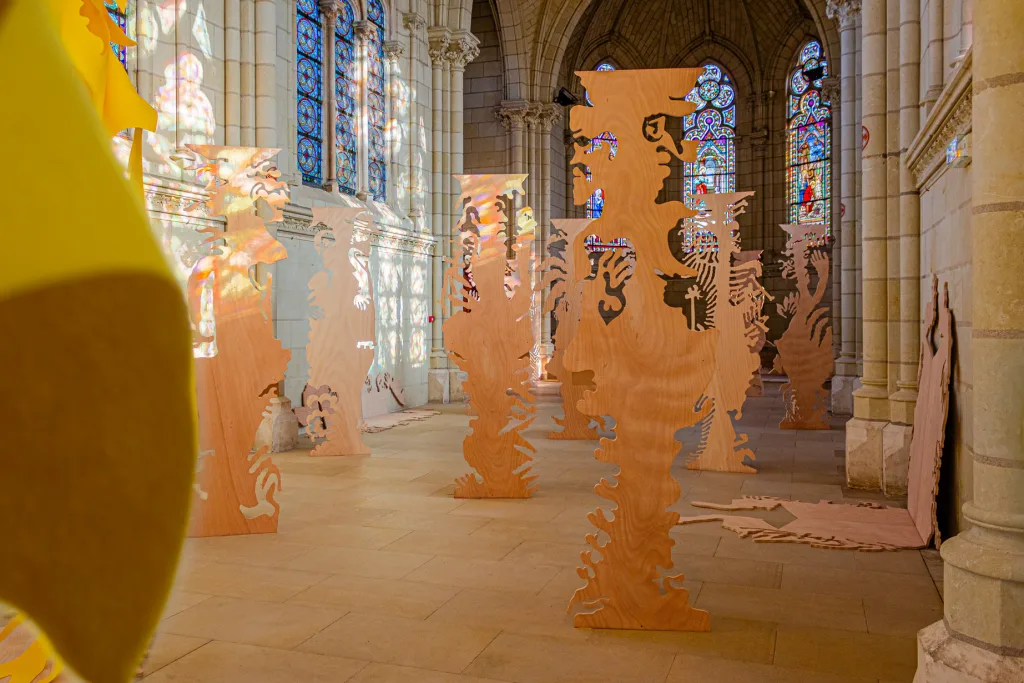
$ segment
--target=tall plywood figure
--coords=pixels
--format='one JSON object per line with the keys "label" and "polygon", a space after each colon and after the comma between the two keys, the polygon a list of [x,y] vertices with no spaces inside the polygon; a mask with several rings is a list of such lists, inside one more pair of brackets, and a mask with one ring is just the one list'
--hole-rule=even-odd
{"label": "tall plywood figure", "polygon": [[313,209],[313,223],[327,226],[315,235],[314,243],[323,260],[323,270],[315,274],[309,283],[312,314],[306,355],[310,368],[310,390],[304,394],[305,406],[295,412],[315,445],[310,455],[363,455],[371,453],[362,438],[360,427],[362,420],[362,394],[374,356],[375,320],[374,305],[368,261],[372,220],[369,213],[359,208],[317,207]]}
{"label": "tall plywood figure", "polygon": [[533,297],[531,286],[531,247],[535,225],[530,208],[515,211],[516,197],[522,195],[526,174],[455,176],[461,186],[463,212],[455,233],[457,260],[448,264],[444,290],[456,310],[442,323],[447,351],[460,370],[468,374],[463,386],[469,398],[470,433],[463,442],[464,458],[476,470],[456,480],[455,498],[527,498],[535,487],[529,468],[533,448],[520,433],[530,424],[535,408],[530,390],[531,351],[536,344],[529,313]]}
{"label": "tall plywood figure", "polygon": [[754,452],[742,446],[747,442],[747,435],[736,433],[731,414],[739,418],[755,372],[760,366],[758,338],[763,337],[765,326],[760,312],[763,289],[758,280],[761,273],[761,263],[740,251],[739,226],[735,219],[745,211],[747,198],[754,192],[704,194],[701,199],[705,208],[699,216],[686,223],[683,244],[683,263],[698,273],[686,295],[692,303],[699,297],[704,303],[700,319],[691,309],[690,326],[695,329],[718,329],[717,363],[705,397],[710,413],[704,419],[701,441],[696,452],[690,456],[688,467],[695,470],[754,473],[756,469],[744,463],[745,457],[754,460]]}
{"label": "tall plywood figure", "polygon": [[[667,509],[679,499],[680,489],[670,470],[680,446],[673,435],[705,416],[693,409],[710,383],[720,331],[692,329],[682,311],[665,303],[667,281],[696,277],[696,271],[677,260],[668,239],[694,212],[678,201],[657,202],[673,160],[695,161],[697,143],[673,139],[666,128],[670,119],[692,114],[696,106],[686,101],[701,69],[669,69],[665,70],[577,72],[593,106],[577,106],[571,110],[570,125],[576,144],[573,192],[575,202],[582,205],[599,187],[605,193],[604,211],[588,228],[598,234],[625,238],[635,254],[635,261],[612,250],[599,257],[596,276],[584,280],[579,328],[566,351],[564,365],[571,372],[594,371],[595,390],[586,393],[579,406],[584,414],[611,416],[615,422],[615,438],[602,438],[595,458],[619,466],[614,483],[603,478],[594,490],[613,505],[610,515],[600,508],[588,517],[597,530],[586,539],[592,550],[583,551],[579,574],[587,583],[576,591],[569,605],[584,609],[573,618],[577,627],[704,631],[711,627],[708,613],[692,607],[679,575],[671,576],[673,539],[668,534],[680,515]],[[585,142],[608,132],[618,141],[615,155]],[[577,272],[587,272],[590,266],[579,235],[572,251]]]}
{"label": "tall plywood figure", "polygon": [[832,376],[833,367],[832,348],[832,330],[828,307],[822,304],[830,272],[830,260],[826,244],[825,226],[821,224],[784,224],[780,226],[788,235],[782,270],[783,279],[795,280],[796,291],[789,294],[776,306],[780,315],[790,320],[788,327],[776,344],[779,353],[773,370],[785,373],[789,379],[782,389],[787,413],[779,427],[783,429],[826,430],[830,427],[826,418],[828,394],[823,384]]}
{"label": "tall plywood figure", "polygon": [[268,446],[253,450],[256,431],[286,369],[291,354],[275,339],[271,314],[271,275],[262,283],[259,276],[264,267],[288,257],[283,245],[270,233],[257,211],[276,219],[289,194],[271,160],[277,150],[196,146],[191,148],[209,161],[199,169],[209,178],[210,210],[226,217],[225,231],[208,230],[208,254],[198,261],[188,280],[189,306],[193,324],[200,426],[199,460],[190,533],[196,537],[276,532],[279,508],[274,496],[281,485],[279,468],[271,461]]}
{"label": "tall plywood figure", "polygon": [[583,278],[591,273],[589,268],[582,273],[576,271],[576,261],[572,256],[573,245],[580,247],[578,237],[589,234],[586,230],[592,219],[551,219],[554,232],[549,240],[549,257],[545,260],[543,285],[551,287],[544,315],[554,312],[557,325],[554,337],[554,352],[547,366],[547,371],[560,381],[560,390],[564,414],[563,418],[554,417],[555,423],[563,428],[559,431],[550,431],[547,438],[558,440],[592,440],[598,437],[597,429],[590,427],[591,418],[578,411],[577,403],[583,398],[584,390],[593,390],[592,371],[573,373],[566,370],[563,361],[566,349],[575,335],[579,326]]}

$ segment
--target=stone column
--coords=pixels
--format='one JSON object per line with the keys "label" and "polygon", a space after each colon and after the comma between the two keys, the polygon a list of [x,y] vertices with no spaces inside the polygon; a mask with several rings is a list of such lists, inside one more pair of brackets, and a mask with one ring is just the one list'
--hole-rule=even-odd
{"label": "stone column", "polygon": [[[539,122],[540,126],[540,166],[541,170],[539,212],[539,235],[542,259],[548,255],[548,244],[550,232],[551,210],[551,132],[554,124],[560,121],[562,115],[561,106],[552,103],[543,106]],[[541,346],[540,350],[542,367],[546,368],[546,364],[554,351],[551,336],[551,313],[542,313]],[[546,288],[541,291],[541,311],[545,311],[550,290]]]}
{"label": "stone column", "polygon": [[256,146],[270,148],[277,147],[277,89],[276,74],[277,44],[276,37],[277,33],[276,4],[273,0],[256,0],[255,11],[255,36],[256,78],[255,101],[256,125]]}
{"label": "stone column", "polygon": [[420,144],[420,125],[417,112],[421,99],[419,76],[419,63],[418,59],[419,47],[419,35],[426,25],[425,19],[417,13],[411,12],[403,15],[403,25],[409,33],[409,50],[408,71],[406,76],[409,93],[408,117],[407,121],[409,182],[409,192],[408,213],[418,231],[423,229],[425,197],[425,186],[421,164],[418,160],[416,152]]}
{"label": "stone column", "polygon": [[860,384],[859,376],[863,373],[863,256],[862,247],[864,217],[863,202],[863,151],[866,145],[866,131],[863,124],[863,17],[861,16],[856,25],[856,45],[857,49],[856,64],[856,124],[858,152],[856,156],[855,191],[857,224],[855,234],[854,254],[855,268],[855,280],[856,352],[858,375],[854,389]]}
{"label": "stone column", "polygon": [[240,132],[241,146],[256,146],[254,93],[255,89],[255,46],[253,30],[255,24],[254,11],[254,0],[240,0],[240,29],[239,34],[240,56],[239,70],[240,86]]}
{"label": "stone column", "polygon": [[863,153],[863,310],[864,366],[860,388],[854,391],[854,418],[846,424],[847,483],[854,488],[881,489],[882,468],[882,430],[888,422],[887,331],[887,224],[886,133],[886,81],[887,27],[886,0],[863,0],[863,118],[868,141]]}
{"label": "stone column", "polygon": [[976,0],[974,16],[973,72],[972,247],[971,289],[973,310],[970,354],[973,367],[973,499],[962,507],[968,530],[942,544],[945,584],[944,619],[918,633],[918,669],[914,683],[989,683],[1024,680],[1024,418],[1024,282],[1020,269],[1020,256],[1024,251],[1024,177],[1021,173],[1024,138],[1006,133],[1018,129],[1024,87],[1024,4],[1016,0]]}
{"label": "stone column", "polygon": [[372,200],[369,190],[369,113],[367,89],[369,70],[369,44],[377,28],[367,20],[360,20],[353,23],[358,71],[358,90],[357,109],[358,113],[357,124],[358,128],[357,147],[357,172],[356,197],[365,203]]}
{"label": "stone column", "polygon": [[900,223],[900,178],[899,174],[900,148],[899,124],[900,94],[899,70],[900,66],[900,0],[886,0],[886,143],[884,156],[886,173],[886,331],[887,339],[886,362],[887,394],[895,394],[899,359],[899,322],[900,266],[899,245]]}
{"label": "stone column", "polygon": [[[830,215],[829,228],[831,232],[831,274],[830,278],[833,345],[833,358],[837,363],[841,353],[842,329],[843,325],[841,288],[843,255],[841,247],[842,233],[841,201],[842,167],[842,133],[843,121],[841,107],[841,99],[840,76],[832,75],[823,80],[822,89],[822,100],[830,105],[832,109],[831,162],[828,171],[831,177]],[[753,141],[748,137],[748,143]]]}
{"label": "stone column", "polygon": [[399,159],[401,140],[399,133],[400,128],[395,115],[395,100],[399,92],[399,74],[398,63],[406,47],[398,40],[389,40],[384,43],[384,51],[388,72],[388,91],[386,99],[386,117],[385,133],[388,137],[389,170],[386,188],[386,203],[393,207],[397,208],[397,184],[399,180]]}
{"label": "stone column", "polygon": [[906,162],[906,153],[920,129],[919,81],[920,47],[920,0],[901,0],[899,8],[900,117],[899,136],[900,159],[899,168],[899,278],[895,283],[890,278],[890,287],[897,287],[897,309],[890,319],[890,325],[899,325],[896,363],[890,362],[890,385],[895,381],[896,391],[890,395],[890,424],[883,429],[883,491],[888,495],[902,495],[906,491],[914,412],[917,396],[917,379],[920,337],[920,201],[915,179]]}
{"label": "stone column", "polygon": [[827,8],[828,16],[836,20],[840,25],[841,53],[840,77],[841,81],[841,174],[840,191],[842,211],[842,227],[840,232],[841,278],[833,283],[833,287],[841,287],[841,342],[840,355],[836,364],[836,375],[832,381],[832,409],[834,414],[849,415],[853,412],[853,386],[858,374],[856,359],[856,260],[855,251],[858,207],[856,199],[856,159],[860,153],[860,130],[856,118],[856,28],[860,20],[861,0],[830,0]]}
{"label": "stone column", "polygon": [[931,112],[944,86],[944,0],[928,0],[927,16],[928,24],[928,59],[927,63],[928,75],[927,79],[928,87],[924,99],[925,117]]}
{"label": "stone column", "polygon": [[337,179],[337,122],[338,112],[337,89],[335,85],[335,76],[337,68],[335,51],[336,23],[339,11],[337,0],[320,0],[320,10],[323,17],[325,54],[323,62],[326,76],[323,80],[325,84],[323,122],[324,132],[323,139],[324,189],[334,193],[340,191]]}
{"label": "stone column", "polygon": [[524,157],[524,133],[528,103],[521,100],[503,101],[495,111],[496,115],[503,123],[509,135],[510,163],[512,173],[527,173]]}
{"label": "stone column", "polygon": [[[225,0],[224,21],[224,33],[225,55],[224,59],[225,127],[225,145],[230,146],[240,146],[240,130],[240,4],[239,0]],[[140,70],[139,91],[142,95],[141,70]]]}
{"label": "stone column", "polygon": [[431,366],[428,383],[428,397],[431,402],[449,402],[448,379],[448,360],[444,350],[442,323],[444,318],[443,288],[444,258],[447,253],[446,235],[450,236],[450,227],[444,225],[442,197],[443,184],[442,175],[443,136],[442,81],[442,68],[446,60],[446,52],[449,40],[448,30],[442,27],[433,27],[428,30],[428,52],[432,66],[431,127],[431,195],[432,233],[437,240],[432,259],[433,282],[432,313],[433,317],[432,330]]}

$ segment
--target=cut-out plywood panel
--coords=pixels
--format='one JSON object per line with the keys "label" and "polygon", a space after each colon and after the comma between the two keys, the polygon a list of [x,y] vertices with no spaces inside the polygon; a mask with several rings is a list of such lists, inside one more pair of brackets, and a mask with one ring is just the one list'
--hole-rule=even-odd
{"label": "cut-out plywood panel", "polygon": [[557,324],[554,337],[554,352],[547,366],[548,372],[560,381],[560,390],[564,414],[563,418],[554,417],[555,423],[563,428],[559,431],[548,432],[548,438],[559,440],[592,440],[598,437],[597,429],[590,426],[591,418],[581,413],[577,405],[585,392],[594,388],[591,372],[572,373],[565,369],[563,361],[566,349],[577,332],[579,325],[583,278],[590,274],[590,267],[583,273],[576,272],[576,261],[572,255],[573,247],[579,248],[579,235],[587,235],[586,229],[593,219],[552,219],[553,232],[549,240],[549,257],[545,260],[543,285],[551,287],[544,315],[553,311]]}
{"label": "cut-out plywood panel", "polygon": [[[828,393],[824,385],[833,373],[832,330],[828,307],[821,305],[831,271],[824,224],[784,224],[780,226],[788,235],[782,270],[783,279],[795,280],[796,291],[789,294],[777,305],[778,313],[791,322],[776,344],[779,353],[773,370],[785,373],[788,379],[782,390],[787,413],[779,427],[783,429],[828,430],[829,426],[826,420]],[[812,269],[815,277],[812,283]]]}
{"label": "cut-out plywood panel", "polygon": [[952,318],[949,306],[948,284],[944,284],[940,301],[937,278],[933,276],[930,302],[927,307],[922,336],[918,383],[918,401],[915,408],[908,477],[908,509],[918,531],[925,543],[929,542],[934,534],[938,541],[938,529],[936,517],[936,496],[938,491],[939,473],[948,413],[952,342]]}
{"label": "cut-out plywood panel", "polygon": [[[680,489],[670,470],[679,447],[674,434],[705,416],[692,410],[712,379],[719,330],[692,330],[685,316],[665,303],[666,279],[694,277],[697,271],[679,262],[670,247],[670,234],[695,213],[679,201],[657,202],[673,160],[695,161],[697,143],[673,139],[667,129],[670,119],[692,114],[695,106],[684,99],[696,84],[699,68],[633,71],[577,72],[594,106],[578,106],[571,109],[570,124],[575,139],[573,199],[581,205],[600,187],[606,196],[603,213],[588,228],[597,234],[619,236],[628,242],[635,257],[627,259],[613,250],[599,256],[596,275],[583,281],[579,328],[565,352],[564,365],[571,372],[594,372],[595,391],[587,392],[578,406],[583,414],[611,416],[615,420],[614,438],[602,438],[594,457],[619,467],[613,481],[602,479],[594,491],[611,503],[609,511],[600,508],[588,516],[596,531],[589,535],[578,573],[585,583],[573,596],[569,606],[583,608],[573,619],[577,627],[704,631],[711,627],[708,613],[690,606],[688,592],[671,573],[673,539],[668,535],[680,515],[668,509],[679,499]],[[589,272],[590,264],[580,234],[571,252],[577,272]],[[606,132],[614,135],[618,145],[614,156],[585,142]],[[615,315],[601,315],[611,308]]]}
{"label": "cut-out plywood panel", "polygon": [[531,246],[536,225],[528,206],[516,213],[516,199],[522,195],[525,174],[509,175],[456,175],[461,187],[463,211],[455,232],[457,260],[449,263],[443,288],[455,311],[442,323],[446,350],[459,369],[468,375],[462,386],[469,398],[470,433],[463,442],[464,458],[475,471],[457,479],[455,496],[459,498],[528,498],[535,487],[528,463],[534,450],[520,433],[530,424],[535,408],[530,390],[531,352],[537,343],[529,313],[533,302]]}
{"label": "cut-out plywood panel", "polygon": [[362,396],[368,372],[374,361],[375,318],[374,301],[368,262],[372,221],[368,212],[359,208],[337,207],[313,207],[313,224],[324,226],[314,237],[314,243],[323,260],[323,268],[309,280],[311,312],[309,338],[306,355],[309,366],[309,389],[303,394],[304,406],[295,411],[314,445],[311,456],[365,455],[371,453],[361,436]]}
{"label": "cut-out plywood panel", "polygon": [[268,230],[258,212],[278,221],[289,191],[272,161],[277,149],[190,146],[201,158],[196,167],[207,180],[209,214],[226,216],[226,230],[206,229],[205,254],[193,267],[187,285],[190,314],[192,318],[199,425],[199,450],[190,535],[207,536],[276,532],[279,506],[274,497],[281,484],[280,471],[271,459],[268,445],[254,450],[255,434],[284,374],[291,355],[274,336],[271,309],[272,278],[268,272],[263,283],[260,277],[266,266],[287,258],[286,250]]}
{"label": "cut-out plywood panel", "polygon": [[709,246],[684,250],[683,263],[696,271],[695,283],[690,288],[691,302],[699,297],[705,301],[703,322],[699,323],[691,311],[690,324],[696,329],[704,327],[718,329],[718,347],[714,373],[703,400],[710,412],[704,419],[701,440],[688,462],[688,469],[744,473],[757,473],[754,468],[744,463],[745,459],[755,460],[753,450],[744,447],[748,437],[735,431],[732,414],[739,420],[754,373],[760,365],[757,346],[766,329],[761,311],[764,290],[759,281],[762,265],[746,251],[746,258],[740,259],[738,216],[744,212],[747,199],[753,192],[701,195],[704,211],[687,223],[700,239],[687,241]]}

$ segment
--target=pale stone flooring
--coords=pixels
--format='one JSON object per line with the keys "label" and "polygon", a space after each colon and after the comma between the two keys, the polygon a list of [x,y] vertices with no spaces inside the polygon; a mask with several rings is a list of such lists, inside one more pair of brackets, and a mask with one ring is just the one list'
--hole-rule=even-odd
{"label": "pale stone flooring", "polygon": [[[467,470],[460,450],[468,419],[459,406],[438,406],[443,415],[369,436],[372,457],[310,459],[303,451],[274,456],[283,473],[280,532],[275,535],[190,540],[176,586],[145,669],[147,683],[482,683],[492,681],[523,683],[909,683],[915,670],[915,632],[942,617],[941,598],[929,570],[936,553],[858,553],[779,544],[755,544],[709,524],[676,529],[675,570],[685,574],[693,603],[711,613],[710,634],[574,630],[565,607],[581,581],[574,571],[590,527],[585,515],[600,502],[591,487],[614,469],[593,459],[594,443],[546,440],[558,404],[546,394],[527,436],[537,448],[538,495],[527,501],[459,501],[452,498],[453,479]],[[750,402],[742,420],[758,453],[758,476],[694,473],[676,465],[683,498],[677,508],[684,514],[700,514],[687,500],[727,501],[742,494],[773,495],[811,501],[874,498],[843,489],[841,419],[831,432],[784,432],[776,428],[782,412],[776,388]]]}

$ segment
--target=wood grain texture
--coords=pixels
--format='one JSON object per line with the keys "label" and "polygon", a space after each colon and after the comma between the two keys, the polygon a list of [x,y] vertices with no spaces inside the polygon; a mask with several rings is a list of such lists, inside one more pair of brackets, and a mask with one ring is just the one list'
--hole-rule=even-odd
{"label": "wood grain texture", "polygon": [[754,192],[704,194],[701,199],[706,209],[686,223],[687,229],[713,236],[717,249],[691,249],[683,253],[683,262],[698,273],[691,291],[705,301],[703,321],[699,323],[693,315],[690,320],[691,328],[716,328],[719,333],[714,373],[703,400],[709,403],[710,413],[704,418],[701,440],[695,452],[690,455],[687,465],[689,469],[741,473],[756,473],[756,469],[744,463],[744,459],[755,460],[754,451],[744,446],[748,436],[736,433],[732,413],[739,419],[754,372],[759,368],[758,341],[766,329],[761,310],[764,291],[759,282],[761,263],[748,252],[742,260],[740,254],[738,216],[744,212],[747,200]]}
{"label": "wood grain texture", "polygon": [[374,361],[375,318],[374,299],[368,263],[372,217],[364,209],[344,207],[313,207],[313,224],[324,226],[314,237],[314,244],[323,261],[323,268],[309,280],[311,313],[306,357],[309,364],[309,391],[304,392],[304,405],[295,411],[314,444],[310,456],[368,455],[370,451],[361,434],[363,392],[368,372]]}
{"label": "wood grain texture", "polygon": [[[827,414],[828,392],[823,385],[833,374],[832,331],[829,308],[821,305],[830,274],[830,260],[823,224],[784,224],[779,226],[788,234],[782,270],[783,279],[795,280],[796,291],[789,294],[777,306],[779,315],[790,320],[788,327],[776,344],[779,352],[773,370],[787,374],[788,383],[783,385],[782,392],[787,411],[780,429],[828,430]],[[811,269],[816,277],[812,284]]]}
{"label": "wood grain texture", "polygon": [[475,471],[457,479],[455,493],[456,498],[529,498],[537,475],[530,474],[532,445],[520,434],[532,421],[535,408],[530,387],[531,352],[537,344],[529,314],[533,303],[531,246],[536,225],[529,206],[515,212],[515,198],[523,193],[524,174],[506,175],[454,175],[461,187],[463,212],[455,231],[457,261],[450,261],[444,279],[444,294],[456,310],[442,323],[446,350],[459,369],[468,375],[462,386],[469,398],[470,432],[462,444],[466,461]]}
{"label": "wood grain texture", "polygon": [[[671,575],[673,539],[668,535],[680,515],[667,509],[676,502],[681,491],[670,470],[680,444],[673,438],[678,429],[695,424],[704,414],[692,409],[707,388],[714,366],[719,330],[693,330],[680,310],[665,304],[667,280],[695,277],[696,271],[680,262],[669,247],[669,236],[693,212],[681,202],[657,202],[673,159],[695,161],[697,143],[673,139],[666,129],[669,119],[693,113],[695,106],[684,99],[694,86],[700,69],[669,69],[635,71],[577,72],[594,106],[576,106],[570,112],[570,128],[577,141],[573,169],[573,200],[580,205],[600,187],[607,198],[602,215],[589,226],[593,233],[625,237],[636,260],[614,250],[601,254],[596,274],[584,281],[579,329],[565,353],[564,366],[571,372],[594,371],[595,390],[586,393],[579,407],[584,414],[611,416],[615,422],[615,438],[602,438],[594,457],[619,466],[614,482],[603,478],[594,491],[612,504],[611,516],[601,507],[587,517],[597,529],[585,539],[591,549],[582,552],[578,575],[587,582],[573,596],[568,609],[583,608],[573,619],[576,627],[707,631],[711,627],[708,613],[690,606],[688,591],[677,584],[683,577]],[[607,131],[619,141],[613,158],[605,148],[591,152],[587,140]],[[578,272],[587,272],[591,266],[581,243],[572,246]]]}
{"label": "wood grain texture", "polygon": [[951,369],[952,335],[952,318],[949,306],[948,283],[944,283],[941,299],[938,290],[938,279],[933,275],[930,302],[927,307],[921,344],[921,356],[918,378],[918,401],[915,408],[908,477],[908,510],[925,545],[929,543],[934,535],[938,544],[940,540],[936,516],[936,500],[948,410]]}
{"label": "wood grain texture", "polygon": [[579,326],[582,291],[582,281],[590,272],[589,268],[583,273],[576,272],[576,261],[572,256],[572,246],[580,247],[578,236],[589,234],[585,231],[593,219],[552,219],[553,232],[549,240],[549,255],[542,265],[544,272],[543,286],[551,287],[544,315],[553,312],[557,323],[554,336],[554,352],[547,365],[547,372],[559,380],[564,416],[552,418],[563,429],[548,433],[548,438],[555,440],[592,440],[598,438],[598,429],[589,426],[592,419],[579,411],[577,405],[586,391],[594,389],[592,372],[571,373],[566,369],[563,362],[566,349],[575,335]]}

